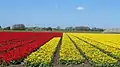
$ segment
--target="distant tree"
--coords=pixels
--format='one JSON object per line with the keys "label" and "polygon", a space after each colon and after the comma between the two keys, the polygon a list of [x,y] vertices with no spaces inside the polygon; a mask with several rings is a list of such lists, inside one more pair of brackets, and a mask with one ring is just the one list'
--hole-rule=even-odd
{"label": "distant tree", "polygon": [[94,27],[90,30],[93,31],[97,31],[97,29],[98,28]]}
{"label": "distant tree", "polygon": [[52,30],[56,31],[57,29],[56,28],[52,28]]}
{"label": "distant tree", "polygon": [[10,30],[11,29],[9,25],[8,27],[3,28],[3,30]]}
{"label": "distant tree", "polygon": [[26,31],[33,31],[34,30],[33,27],[28,27],[27,26]]}
{"label": "distant tree", "polygon": [[47,31],[52,31],[52,29],[53,28],[49,27],[48,26]]}
{"label": "distant tree", "polygon": [[45,28],[41,28],[42,31],[44,31],[48,29],[44,27]]}
{"label": "distant tree", "polygon": [[34,27],[35,32],[36,31],[40,31],[42,29],[38,27]]}
{"label": "distant tree", "polygon": [[16,24],[12,26],[12,29],[15,30],[25,30],[26,29],[24,24]]}
{"label": "distant tree", "polygon": [[2,30],[2,27],[0,25],[0,30]]}
{"label": "distant tree", "polygon": [[9,25],[8,27],[5,28],[8,30],[10,30],[11,29]]}
{"label": "distant tree", "polygon": [[93,27],[91,30],[92,31],[104,31],[104,29],[100,28]]}
{"label": "distant tree", "polygon": [[86,26],[76,26],[75,29],[77,31],[90,31],[90,28]]}
{"label": "distant tree", "polygon": [[75,29],[72,27],[66,27],[65,30],[68,31],[73,31]]}
{"label": "distant tree", "polygon": [[59,30],[61,29],[60,26],[57,26],[56,29]]}

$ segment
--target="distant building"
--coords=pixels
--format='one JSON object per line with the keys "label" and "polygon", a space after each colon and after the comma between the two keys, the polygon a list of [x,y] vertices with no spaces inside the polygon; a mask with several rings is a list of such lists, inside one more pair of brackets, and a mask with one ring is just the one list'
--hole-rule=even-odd
{"label": "distant building", "polygon": [[12,26],[12,29],[15,30],[25,30],[25,25],[23,24],[16,24]]}
{"label": "distant building", "polygon": [[120,28],[112,28],[111,29],[107,29],[102,33],[120,33]]}

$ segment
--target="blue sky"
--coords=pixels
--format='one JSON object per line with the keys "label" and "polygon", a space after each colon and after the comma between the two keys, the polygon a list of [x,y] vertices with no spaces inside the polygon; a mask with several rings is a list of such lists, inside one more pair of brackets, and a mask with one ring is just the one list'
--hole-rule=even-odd
{"label": "blue sky", "polygon": [[44,27],[54,26],[52,27],[60,26],[64,28],[64,27],[71,26],[87,26],[94,27],[107,28],[120,27],[120,0],[0,0],[0,25],[4,26],[2,27],[10,26],[14,24],[24,24],[28,26],[36,26]]}

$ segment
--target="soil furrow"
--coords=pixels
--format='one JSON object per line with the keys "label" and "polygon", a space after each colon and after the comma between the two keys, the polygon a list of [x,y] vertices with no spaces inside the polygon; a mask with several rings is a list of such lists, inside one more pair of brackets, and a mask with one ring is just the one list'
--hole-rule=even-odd
{"label": "soil furrow", "polygon": [[62,36],[56,48],[56,50],[53,57],[53,65],[54,67],[58,67],[59,57],[60,50],[62,41]]}

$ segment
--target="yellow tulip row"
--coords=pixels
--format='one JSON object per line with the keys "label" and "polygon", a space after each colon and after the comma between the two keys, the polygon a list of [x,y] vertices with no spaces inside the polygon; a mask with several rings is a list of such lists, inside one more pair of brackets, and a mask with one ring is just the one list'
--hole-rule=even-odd
{"label": "yellow tulip row", "polygon": [[79,64],[83,62],[84,62],[84,58],[80,55],[80,53],[76,48],[72,42],[66,34],[64,32],[61,46],[60,53],[60,58],[59,59],[61,64],[67,64],[65,65],[70,64]]}
{"label": "yellow tulip row", "polygon": [[76,44],[78,48],[80,48],[85,54],[88,58],[88,60],[94,62],[96,66],[99,65],[103,65],[104,63],[104,65],[117,63],[117,61],[118,60],[114,59],[106,54],[102,52],[98,49],[97,49],[89,44],[85,42],[80,40],[74,36],[73,37],[70,33],[69,35],[73,40]]}
{"label": "yellow tulip row", "polygon": [[[103,42],[99,43],[92,40],[89,40],[85,38],[81,38],[88,42],[96,46],[97,47],[98,47],[104,50],[104,51],[111,52],[111,54],[112,54],[117,57],[120,58],[120,50],[116,48],[114,48],[110,46],[109,47],[107,43],[106,45],[106,41],[105,43]],[[97,40],[96,39],[96,41],[97,41]],[[101,44],[102,43],[104,44]]]}
{"label": "yellow tulip row", "polygon": [[99,36],[93,36],[92,39],[94,39],[102,43],[113,47],[118,48],[120,49],[120,43],[119,45],[120,41],[120,35],[118,34],[114,35],[116,34],[112,35],[108,34],[107,35]]}
{"label": "yellow tulip row", "polygon": [[105,41],[99,40],[99,42],[100,42],[109,46],[110,46],[120,49],[120,45],[119,42],[113,41]]}
{"label": "yellow tulip row", "polygon": [[52,39],[42,46],[36,51],[29,55],[24,61],[27,66],[37,67],[41,66],[39,67],[53,66],[51,65],[52,63],[52,59],[54,58],[52,58],[55,51],[58,43],[60,39],[61,38],[57,37]]}
{"label": "yellow tulip row", "polygon": [[[116,48],[120,48],[120,43],[119,45],[120,41],[120,34],[95,34],[93,35],[89,35],[85,36],[91,38],[100,42],[104,44],[106,44],[110,46],[112,46]],[[92,37],[90,37],[90,36],[91,36]]]}
{"label": "yellow tulip row", "polygon": [[[88,43],[95,45],[97,47],[107,52],[110,52],[113,56],[120,59],[120,49],[117,49],[117,47],[120,47],[119,44],[111,44],[110,42],[105,42],[109,40],[113,40],[113,42],[116,42],[115,38],[118,39],[120,38],[120,35],[117,34],[115,35],[115,34],[111,34],[111,37],[110,37],[110,34],[87,34],[87,35],[84,35],[84,34],[72,34],[88,42]],[[111,39],[112,37],[113,39]],[[100,35],[98,36],[98,35]],[[107,40],[107,39],[109,39]],[[115,36],[115,37],[114,37]],[[85,37],[85,38],[84,37]],[[107,38],[106,38],[107,37]],[[109,37],[109,38],[108,37]],[[100,43],[99,43],[100,42]],[[115,48],[114,48],[115,47]]]}

